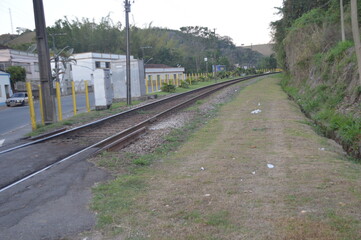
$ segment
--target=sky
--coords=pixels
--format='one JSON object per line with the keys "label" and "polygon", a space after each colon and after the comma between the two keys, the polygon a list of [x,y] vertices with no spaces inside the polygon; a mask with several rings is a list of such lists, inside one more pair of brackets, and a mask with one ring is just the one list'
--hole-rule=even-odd
{"label": "sky", "polygon": [[[271,42],[271,30],[269,26],[270,22],[280,19],[275,8],[282,5],[283,0],[191,0],[130,0],[132,5],[130,15],[130,24],[143,28],[149,26],[159,27],[178,30],[184,26],[201,26],[215,29],[217,34],[224,36],[229,36],[237,46],[262,44]],[[125,23],[124,0],[43,0],[46,22],[46,26],[52,26],[56,20],[63,19],[66,15],[68,19],[83,18],[94,19],[97,23],[103,17],[110,15],[114,23],[120,21],[124,27]],[[35,25],[32,0],[0,0],[0,34],[11,33],[16,34],[16,27],[27,28],[33,30]]]}

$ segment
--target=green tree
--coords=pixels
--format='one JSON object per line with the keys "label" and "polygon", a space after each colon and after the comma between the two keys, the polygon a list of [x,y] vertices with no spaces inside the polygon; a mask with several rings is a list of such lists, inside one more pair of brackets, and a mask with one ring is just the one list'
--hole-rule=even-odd
{"label": "green tree", "polygon": [[15,89],[15,83],[18,82],[25,82],[26,76],[26,72],[24,68],[20,66],[11,66],[6,69],[6,72],[10,74],[11,87],[14,91]]}

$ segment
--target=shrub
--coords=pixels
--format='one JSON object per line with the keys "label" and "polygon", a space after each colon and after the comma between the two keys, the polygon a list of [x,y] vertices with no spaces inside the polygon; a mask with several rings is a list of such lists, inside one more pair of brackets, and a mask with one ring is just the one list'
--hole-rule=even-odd
{"label": "shrub", "polygon": [[164,92],[174,93],[176,90],[176,86],[172,84],[166,84],[166,83],[162,86],[161,90]]}
{"label": "shrub", "polygon": [[180,86],[182,88],[189,88],[189,84],[185,81],[182,80]]}

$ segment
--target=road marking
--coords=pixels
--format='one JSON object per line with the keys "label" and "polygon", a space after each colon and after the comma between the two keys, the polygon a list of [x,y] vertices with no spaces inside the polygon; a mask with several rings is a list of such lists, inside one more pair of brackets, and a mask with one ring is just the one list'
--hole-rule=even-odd
{"label": "road marking", "polygon": [[1,139],[0,142],[0,147],[2,147],[2,146],[5,141],[5,139]]}

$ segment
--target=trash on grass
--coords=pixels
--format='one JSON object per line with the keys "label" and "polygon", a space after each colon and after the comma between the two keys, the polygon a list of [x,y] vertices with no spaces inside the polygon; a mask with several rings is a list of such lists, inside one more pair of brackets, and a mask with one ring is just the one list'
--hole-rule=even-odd
{"label": "trash on grass", "polygon": [[261,103],[258,103],[258,106],[261,106]]}
{"label": "trash on grass", "polygon": [[271,169],[275,167],[273,164],[267,164],[267,167]]}
{"label": "trash on grass", "polygon": [[253,111],[252,110],[251,114],[257,114],[263,111],[259,110],[261,109],[257,109]]}
{"label": "trash on grass", "polygon": [[207,197],[210,197],[210,194],[206,194],[203,196]]}
{"label": "trash on grass", "polygon": [[319,148],[320,151],[325,151],[325,148]]}
{"label": "trash on grass", "polygon": [[252,174],[255,175],[256,173],[256,171],[253,171]]}
{"label": "trash on grass", "polygon": [[200,170],[204,171],[206,169],[203,167],[201,167]]}

